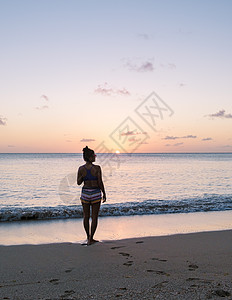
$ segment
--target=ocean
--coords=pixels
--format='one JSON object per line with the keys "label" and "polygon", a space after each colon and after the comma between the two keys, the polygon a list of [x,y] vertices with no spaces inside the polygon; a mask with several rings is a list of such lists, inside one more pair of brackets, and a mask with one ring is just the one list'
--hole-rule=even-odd
{"label": "ocean", "polygon": [[[98,153],[95,164],[101,165],[107,198],[107,202],[101,205],[100,217],[151,215],[177,214],[200,212],[207,212],[232,210],[232,153],[174,153],[156,154],[152,153],[122,154],[102,154]],[[51,153],[47,154],[38,153],[22,154],[9,154],[1,153],[0,158],[0,222],[10,222],[17,221],[67,219],[82,218],[82,210],[80,199],[81,186],[76,185],[76,176],[78,167],[84,163],[82,154]]]}

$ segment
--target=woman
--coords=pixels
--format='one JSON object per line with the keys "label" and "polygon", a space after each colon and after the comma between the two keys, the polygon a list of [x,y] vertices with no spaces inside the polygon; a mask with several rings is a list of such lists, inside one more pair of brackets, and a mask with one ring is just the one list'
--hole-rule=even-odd
{"label": "woman", "polygon": [[[88,241],[86,245],[90,245],[98,241],[93,239],[94,234],[96,230],[98,221],[98,215],[101,203],[101,200],[106,201],[106,195],[102,179],[101,167],[93,164],[96,156],[93,150],[92,150],[86,146],[83,150],[83,157],[86,162],[87,163],[79,167],[77,177],[77,184],[79,185],[84,182],[82,189],[80,198],[82,203],[83,209],[83,218],[84,228],[86,232]],[[92,209],[92,214],[91,218],[92,218],[91,228],[89,231],[90,205]],[[101,193],[103,193],[103,199]]]}

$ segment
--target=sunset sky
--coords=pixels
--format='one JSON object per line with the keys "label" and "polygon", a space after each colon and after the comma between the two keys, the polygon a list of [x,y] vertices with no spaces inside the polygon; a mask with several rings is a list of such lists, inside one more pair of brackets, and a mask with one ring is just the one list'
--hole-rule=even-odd
{"label": "sunset sky", "polygon": [[[97,151],[104,142],[103,152],[109,151],[134,152],[232,152],[232,58],[232,0],[167,0],[153,1],[119,0],[115,1],[43,0],[38,1],[32,0],[0,0],[0,34],[1,38],[0,57],[0,152],[64,152],[79,153],[87,145]],[[153,97],[157,102],[158,108],[151,104]]]}

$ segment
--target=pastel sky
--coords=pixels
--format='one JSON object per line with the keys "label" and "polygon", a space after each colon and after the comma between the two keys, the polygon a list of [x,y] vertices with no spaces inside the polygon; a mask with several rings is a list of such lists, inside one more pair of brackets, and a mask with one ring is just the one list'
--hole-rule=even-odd
{"label": "pastel sky", "polygon": [[[119,0],[115,1],[103,0],[39,0],[0,0],[0,34],[1,38],[0,57],[0,152],[63,152],[80,153],[86,145],[100,152],[114,151],[141,152],[232,152],[232,58],[232,0],[139,0]],[[153,101],[151,95],[155,91],[157,106],[145,101]]]}

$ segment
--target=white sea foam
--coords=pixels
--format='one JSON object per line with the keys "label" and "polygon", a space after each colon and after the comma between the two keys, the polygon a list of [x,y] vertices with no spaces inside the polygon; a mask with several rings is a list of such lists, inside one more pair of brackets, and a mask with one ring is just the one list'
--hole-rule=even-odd
{"label": "white sea foam", "polygon": [[[105,204],[101,206],[99,217],[109,216],[119,216],[142,215],[156,214],[179,213],[201,212],[214,211],[219,211],[232,210],[232,195],[223,196],[221,195],[205,195],[204,197],[169,201],[167,200],[149,200],[141,202],[131,202],[123,203]],[[38,220],[77,218],[82,218],[82,205],[76,205],[68,206],[60,205],[55,207],[26,207],[12,206],[2,207],[0,210],[0,222],[15,221]]]}

